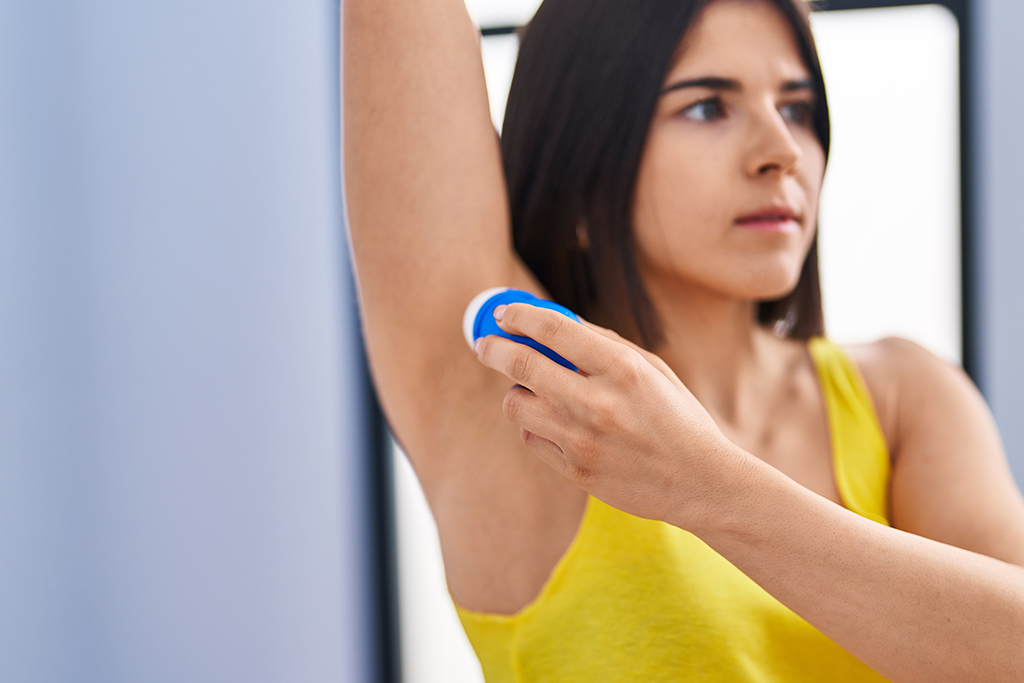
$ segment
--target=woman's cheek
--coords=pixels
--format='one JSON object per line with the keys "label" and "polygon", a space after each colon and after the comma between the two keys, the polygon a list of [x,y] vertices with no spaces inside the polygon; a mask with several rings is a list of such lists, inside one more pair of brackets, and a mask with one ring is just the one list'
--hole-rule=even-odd
{"label": "woman's cheek", "polygon": [[683,222],[701,222],[708,212],[708,207],[721,207],[721,199],[716,196],[727,184],[723,175],[713,162],[702,161],[703,154],[695,154],[678,143],[673,145],[666,144],[650,147],[638,175],[635,214],[638,224],[654,228],[678,225]]}

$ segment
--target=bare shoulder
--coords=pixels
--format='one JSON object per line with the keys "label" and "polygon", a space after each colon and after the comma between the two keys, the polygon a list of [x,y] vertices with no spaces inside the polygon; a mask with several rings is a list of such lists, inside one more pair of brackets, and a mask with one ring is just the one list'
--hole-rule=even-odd
{"label": "bare shoulder", "polygon": [[959,366],[942,359],[924,347],[912,341],[897,337],[887,337],[871,343],[843,346],[856,362],[866,381],[870,384],[878,384],[880,388],[889,388],[888,384],[917,383],[957,376],[963,380],[970,381]]}
{"label": "bare shoulder", "polygon": [[871,343],[847,346],[846,350],[856,363],[872,397],[895,465],[909,452],[912,456],[919,451],[914,445],[929,442],[955,425],[964,432],[984,441],[986,451],[997,452],[1002,458],[1002,450],[995,424],[981,394],[971,379],[959,365],[941,358],[917,343],[899,337],[888,337]]}
{"label": "bare shoulder", "polygon": [[919,395],[927,396],[930,390],[937,389],[959,393],[976,394],[973,385],[961,368],[940,358],[919,344],[899,337],[888,337],[869,343],[844,346],[845,350],[855,362],[871,395],[884,433],[891,452],[895,456],[899,451],[901,432],[900,408],[904,401]]}
{"label": "bare shoulder", "polygon": [[897,366],[908,361],[929,363],[934,362],[944,363],[939,358],[919,344],[901,337],[886,337],[873,342],[843,346],[846,350],[854,356],[858,363],[864,362],[869,364],[873,367]]}
{"label": "bare shoulder", "polygon": [[905,339],[889,338],[873,343],[848,347],[848,352],[858,365],[873,397],[891,452],[894,464],[891,486],[892,521],[897,528],[1017,564],[1024,564],[1024,502],[1009,469],[996,425],[980,392],[962,368]]}

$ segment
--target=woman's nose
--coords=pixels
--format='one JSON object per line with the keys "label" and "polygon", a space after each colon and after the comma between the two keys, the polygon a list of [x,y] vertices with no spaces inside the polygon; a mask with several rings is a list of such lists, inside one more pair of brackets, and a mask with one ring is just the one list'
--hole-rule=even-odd
{"label": "woman's nose", "polygon": [[757,177],[772,173],[783,175],[794,172],[798,166],[802,156],[802,151],[794,137],[788,123],[773,105],[765,107],[750,117],[750,145],[745,166],[747,174],[752,177]]}

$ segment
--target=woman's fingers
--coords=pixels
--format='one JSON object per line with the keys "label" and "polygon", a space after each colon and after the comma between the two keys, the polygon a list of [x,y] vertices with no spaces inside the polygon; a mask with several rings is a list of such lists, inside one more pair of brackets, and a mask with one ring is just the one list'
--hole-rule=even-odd
{"label": "woman's fingers", "polygon": [[[497,308],[496,314],[501,316],[498,323],[505,331],[529,337],[550,348],[577,366],[584,375],[599,375],[620,370],[624,376],[635,375],[639,365],[650,364],[669,380],[678,390],[689,393],[685,386],[670,367],[658,356],[642,348],[612,331],[585,321],[578,323],[558,312],[526,304],[519,303]],[[513,377],[516,382],[529,386],[526,382]],[[518,362],[529,363],[524,357]]]}
{"label": "woman's fingers", "polygon": [[548,396],[557,396],[564,397],[580,390],[585,380],[582,376],[568,370],[530,347],[492,334],[479,340],[475,348],[479,360],[485,365],[503,374],[516,383],[532,391]]}
{"label": "woman's fingers", "polygon": [[528,337],[551,349],[571,362],[588,375],[602,374],[617,361],[618,346],[579,323],[558,312],[522,303],[517,303],[496,309],[496,318],[500,327],[510,333]]}
{"label": "woman's fingers", "polygon": [[[558,456],[560,461],[563,451],[559,443],[566,430],[566,420],[543,398],[518,385],[511,388],[506,394],[502,407],[504,415],[519,427],[524,441],[527,445],[538,447],[541,451]],[[552,446],[553,450],[547,448],[544,442]]]}

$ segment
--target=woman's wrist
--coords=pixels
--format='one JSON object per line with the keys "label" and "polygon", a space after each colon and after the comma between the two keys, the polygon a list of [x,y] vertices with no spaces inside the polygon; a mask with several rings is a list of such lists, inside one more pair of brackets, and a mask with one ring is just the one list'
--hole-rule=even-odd
{"label": "woman's wrist", "polygon": [[785,513],[780,508],[786,498],[787,489],[798,485],[776,469],[727,440],[722,446],[705,454],[702,477],[705,481],[696,484],[702,491],[690,486],[691,494],[665,517],[665,521],[691,532],[712,547],[729,547],[737,544],[758,543],[763,535],[760,523],[768,516]]}

